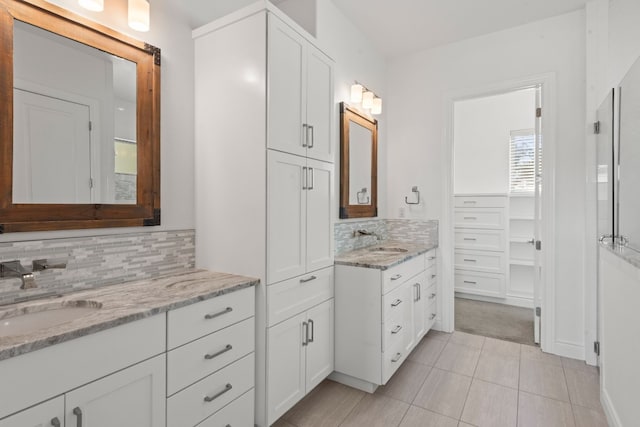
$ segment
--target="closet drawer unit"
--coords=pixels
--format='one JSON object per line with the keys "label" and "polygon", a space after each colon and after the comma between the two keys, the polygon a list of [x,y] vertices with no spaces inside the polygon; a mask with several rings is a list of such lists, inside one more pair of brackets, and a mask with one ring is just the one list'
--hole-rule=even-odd
{"label": "closet drawer unit", "polygon": [[504,251],[506,248],[505,230],[484,230],[462,229],[455,229],[455,249],[487,250],[490,251]]}
{"label": "closet drawer unit", "polygon": [[395,322],[402,325],[404,317],[404,312],[411,303],[411,290],[405,286],[402,286],[383,296],[383,323]]}
{"label": "closet drawer unit", "polygon": [[505,229],[505,210],[501,208],[486,208],[482,209],[456,209],[454,215],[454,223],[455,227],[464,228],[502,229]]}
{"label": "closet drawer unit", "polygon": [[235,427],[248,426],[252,426],[254,422],[254,389],[250,390],[198,425],[196,427],[216,427],[231,426]]}
{"label": "closet drawer unit", "polygon": [[333,297],[334,295],[334,267],[330,267],[268,286],[267,287],[267,308],[268,326],[272,326]]}
{"label": "closet drawer unit", "polygon": [[251,317],[245,320],[168,352],[167,367],[167,395],[171,395],[240,358],[254,351],[255,318]]}
{"label": "closet drawer unit", "polygon": [[506,196],[455,196],[455,208],[488,208],[507,207],[507,200],[508,200]]}
{"label": "closet drawer unit", "polygon": [[461,250],[455,250],[454,267],[457,269],[479,271],[493,273],[501,273],[505,271],[506,267],[506,261],[504,252],[488,252]]}
{"label": "closet drawer unit", "polygon": [[195,304],[167,312],[167,340],[168,348],[172,349],[206,335],[253,316],[255,308],[255,290],[252,286],[245,289],[233,292]]}
{"label": "closet drawer unit", "polygon": [[404,341],[400,341],[393,347],[382,353],[382,384],[386,384],[391,377],[403,363],[407,356],[404,345]]}
{"label": "closet drawer unit", "polygon": [[382,294],[385,294],[398,286],[425,269],[425,255],[420,255],[401,264],[386,270],[382,271]]}
{"label": "closet drawer unit", "polygon": [[465,271],[455,269],[455,291],[488,296],[501,297],[505,297],[505,280],[504,275],[487,273]]}
{"label": "closet drawer unit", "polygon": [[185,427],[194,426],[243,394],[253,388],[254,378],[254,354],[252,353],[172,396],[167,401],[167,427]]}

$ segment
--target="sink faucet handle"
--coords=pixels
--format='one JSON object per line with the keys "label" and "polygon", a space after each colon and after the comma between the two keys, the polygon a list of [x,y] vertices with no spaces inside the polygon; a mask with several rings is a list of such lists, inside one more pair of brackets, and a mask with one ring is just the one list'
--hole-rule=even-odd
{"label": "sink faucet handle", "polygon": [[55,263],[49,260],[45,259],[39,259],[32,261],[33,271],[41,271],[49,269],[64,269],[67,265],[66,261],[60,261]]}
{"label": "sink faucet handle", "polygon": [[21,275],[22,284],[19,289],[30,289],[37,288],[37,285],[33,273],[25,273]]}

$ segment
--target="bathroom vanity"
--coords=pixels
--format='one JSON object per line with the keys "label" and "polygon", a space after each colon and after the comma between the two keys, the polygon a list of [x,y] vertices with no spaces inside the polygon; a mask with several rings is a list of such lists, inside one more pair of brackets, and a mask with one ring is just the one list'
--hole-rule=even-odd
{"label": "bathroom vanity", "polygon": [[[254,307],[256,279],[201,270],[192,270],[186,273],[111,286],[69,294],[63,297],[39,300],[7,306],[0,310],[0,379],[0,427],[31,426],[176,426],[251,425],[253,421],[254,387]],[[72,318],[55,325],[60,312]]]}

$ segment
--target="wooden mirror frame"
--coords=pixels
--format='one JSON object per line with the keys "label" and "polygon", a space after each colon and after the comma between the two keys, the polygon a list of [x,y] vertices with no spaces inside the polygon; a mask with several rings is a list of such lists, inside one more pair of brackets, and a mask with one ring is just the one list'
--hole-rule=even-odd
{"label": "wooden mirror frame", "polygon": [[[160,225],[160,49],[127,36],[42,0],[0,0],[0,233],[23,231],[59,230],[113,227],[150,226]],[[12,204],[13,174],[13,35],[14,20],[25,22],[136,63],[137,80],[137,183],[136,204]]]}
{"label": "wooden mirror frame", "polygon": [[[376,120],[342,102],[340,105],[341,122],[340,129],[340,151],[341,155],[340,174],[340,206],[339,215],[340,219],[356,218],[377,217],[377,154],[378,124]],[[372,134],[371,149],[371,203],[367,205],[349,205],[349,177],[350,143],[349,138],[350,122],[356,123],[370,130]]]}

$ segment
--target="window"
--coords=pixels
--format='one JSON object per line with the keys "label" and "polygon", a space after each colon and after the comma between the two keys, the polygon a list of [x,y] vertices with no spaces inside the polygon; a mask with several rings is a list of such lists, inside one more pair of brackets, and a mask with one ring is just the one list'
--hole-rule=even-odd
{"label": "window", "polygon": [[[510,162],[509,166],[510,190],[511,193],[520,193],[533,192],[535,189],[535,136],[534,129],[519,130],[511,131],[510,136]],[[541,152],[538,161],[541,166]]]}

